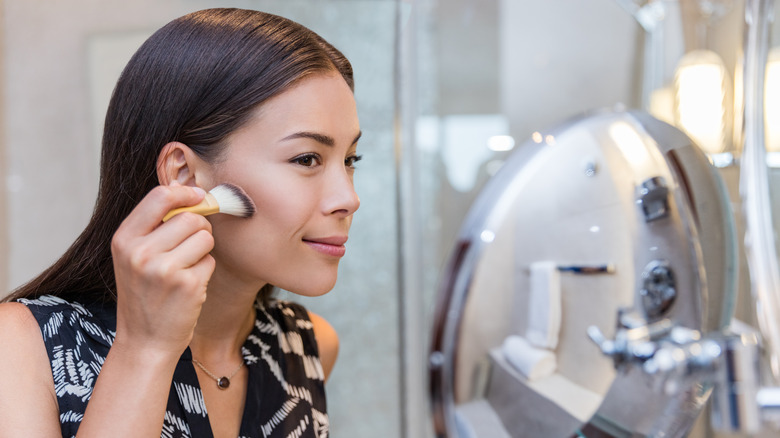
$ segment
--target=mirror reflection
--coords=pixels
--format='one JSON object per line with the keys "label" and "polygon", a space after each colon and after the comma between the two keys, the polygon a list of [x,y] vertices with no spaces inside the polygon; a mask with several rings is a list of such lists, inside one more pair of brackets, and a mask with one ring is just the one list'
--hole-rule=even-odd
{"label": "mirror reflection", "polygon": [[679,381],[673,395],[656,390],[640,369],[618,374],[616,367],[624,358],[617,337],[619,328],[653,330],[666,324],[698,330],[721,329],[732,311],[725,295],[734,293],[734,233],[725,192],[704,154],[680,131],[643,113],[608,112],[590,115],[548,133],[549,142],[530,141],[519,148],[480,194],[464,225],[440,297],[433,358],[439,420],[449,436],[474,437],[657,436],[661,431],[675,437],[689,430],[709,391],[699,380]]}

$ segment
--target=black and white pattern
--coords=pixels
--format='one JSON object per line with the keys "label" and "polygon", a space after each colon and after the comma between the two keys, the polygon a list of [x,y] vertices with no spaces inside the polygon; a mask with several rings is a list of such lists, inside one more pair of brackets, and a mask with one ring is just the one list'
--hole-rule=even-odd
{"label": "black and white pattern", "polygon": [[[257,304],[257,316],[253,330],[242,347],[242,352],[249,371],[247,397],[239,438],[328,438],[329,428],[324,389],[323,372],[311,323],[305,308],[292,302],[276,301],[267,307]],[[63,437],[75,437],[103,363],[115,337],[116,312],[114,307],[97,305],[86,306],[51,296],[43,296],[33,300],[24,299],[18,300],[29,308],[39,323],[51,364],[60,411],[60,419]],[[187,349],[182,355],[174,373],[161,438],[213,438],[206,408],[192,361],[191,351]]]}

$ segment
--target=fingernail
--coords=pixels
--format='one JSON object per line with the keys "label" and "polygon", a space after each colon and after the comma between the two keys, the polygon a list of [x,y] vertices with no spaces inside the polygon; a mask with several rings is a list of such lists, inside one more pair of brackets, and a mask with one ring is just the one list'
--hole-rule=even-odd
{"label": "fingernail", "polygon": [[205,196],[206,191],[201,188],[196,186],[195,186],[191,188],[200,196]]}

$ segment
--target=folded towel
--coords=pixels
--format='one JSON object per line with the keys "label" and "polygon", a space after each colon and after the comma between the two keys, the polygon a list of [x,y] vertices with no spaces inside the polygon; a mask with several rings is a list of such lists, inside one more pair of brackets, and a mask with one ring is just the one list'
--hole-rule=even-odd
{"label": "folded towel", "polygon": [[556,263],[549,261],[533,262],[530,267],[530,294],[528,312],[528,326],[525,335],[529,342],[537,347],[553,350],[557,347],[561,322],[561,293],[560,274]]}
{"label": "folded towel", "polygon": [[551,351],[534,347],[523,338],[519,336],[513,335],[506,338],[501,346],[501,350],[506,360],[510,364],[521,373],[530,381],[542,378],[550,375],[555,372],[557,365],[555,354]]}

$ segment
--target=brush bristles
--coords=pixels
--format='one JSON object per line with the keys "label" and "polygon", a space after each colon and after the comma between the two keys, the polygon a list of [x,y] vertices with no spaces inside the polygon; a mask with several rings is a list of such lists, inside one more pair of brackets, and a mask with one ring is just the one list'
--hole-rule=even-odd
{"label": "brush bristles", "polygon": [[249,197],[244,190],[237,186],[227,183],[223,183],[213,188],[209,193],[213,195],[219,206],[219,212],[235,216],[247,218],[253,215],[256,211],[256,207],[254,203]]}

